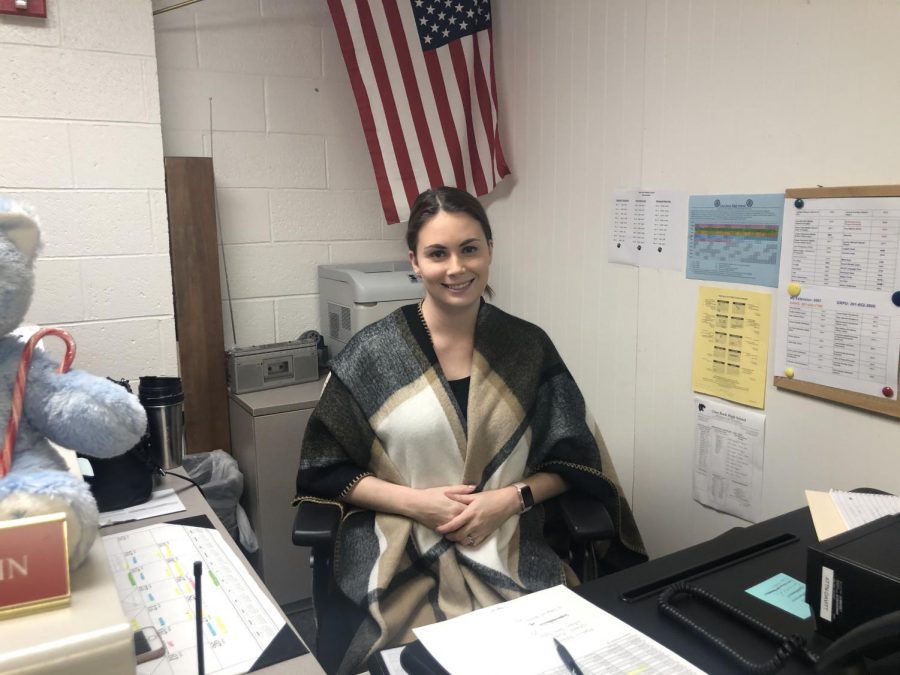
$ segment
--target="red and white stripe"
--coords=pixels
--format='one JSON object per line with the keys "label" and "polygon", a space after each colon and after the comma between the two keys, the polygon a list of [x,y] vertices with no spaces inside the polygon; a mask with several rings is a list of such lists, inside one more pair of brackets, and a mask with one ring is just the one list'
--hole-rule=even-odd
{"label": "red and white stripe", "polygon": [[7,475],[11,468],[13,451],[16,441],[22,412],[27,375],[35,346],[46,335],[56,335],[64,340],[66,344],[66,353],[63,361],[57,370],[60,374],[68,372],[75,357],[75,343],[70,334],[60,328],[46,328],[38,331],[31,336],[27,342],[21,356],[15,382],[9,420],[5,435],[3,448],[0,454],[0,477]]}
{"label": "red and white stripe", "polygon": [[425,189],[442,185],[457,186],[479,196],[488,193],[509,171],[500,145],[497,91],[493,66],[493,46],[490,28],[423,53],[409,0],[328,0],[358,107],[387,221],[392,224],[406,220],[415,197]]}

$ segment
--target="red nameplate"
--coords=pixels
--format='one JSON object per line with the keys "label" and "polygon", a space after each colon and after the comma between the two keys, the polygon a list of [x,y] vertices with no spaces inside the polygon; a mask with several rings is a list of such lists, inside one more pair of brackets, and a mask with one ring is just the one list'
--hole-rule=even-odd
{"label": "red nameplate", "polygon": [[14,520],[0,521],[0,618],[6,618],[29,612],[52,608],[68,604],[70,593],[65,513],[56,513]]}
{"label": "red nameplate", "polygon": [[16,7],[15,0],[0,0],[0,14],[8,14],[21,16],[47,18],[46,0],[30,0],[25,8],[21,8]]}

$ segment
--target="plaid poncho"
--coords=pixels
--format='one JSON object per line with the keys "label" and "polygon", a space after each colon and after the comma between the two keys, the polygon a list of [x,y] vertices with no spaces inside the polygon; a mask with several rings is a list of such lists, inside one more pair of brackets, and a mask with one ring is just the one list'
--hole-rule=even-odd
{"label": "plaid poncho", "polygon": [[[583,397],[548,336],[539,328],[483,302],[477,318],[467,416],[462,415],[413,304],[360,331],[333,361],[331,374],[304,435],[297,481],[298,498],[341,500],[363,476],[373,475],[390,482],[417,488],[473,483],[478,491],[506,487],[537,471],[558,472],[573,488],[604,498],[619,532],[611,549],[643,556],[643,546],[596,426],[588,420]],[[542,536],[544,511],[540,506],[510,519],[478,547],[461,546],[408,518],[346,507],[335,546],[335,582],[354,603],[368,611],[340,670],[353,673],[376,650],[414,639],[411,629],[565,582],[564,567]]]}

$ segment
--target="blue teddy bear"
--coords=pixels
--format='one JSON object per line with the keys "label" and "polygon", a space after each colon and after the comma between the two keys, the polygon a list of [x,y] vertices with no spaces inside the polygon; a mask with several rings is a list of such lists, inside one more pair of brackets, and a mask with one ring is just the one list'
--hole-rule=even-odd
{"label": "blue teddy bear", "polygon": [[[9,473],[0,479],[0,521],[56,512],[66,513],[70,568],[74,569],[84,561],[98,531],[98,508],[88,485],[81,477],[68,471],[64,460],[47,440],[88,456],[106,458],[124,453],[138,442],[146,430],[146,414],[137,399],[116,383],[75,369],[59,375],[58,364],[36,348],[28,371],[20,420]],[[16,375],[25,343],[12,333],[21,323],[30,305],[34,284],[34,262],[41,244],[38,222],[32,212],[14,202],[0,196],[0,423],[4,431],[11,412]]]}

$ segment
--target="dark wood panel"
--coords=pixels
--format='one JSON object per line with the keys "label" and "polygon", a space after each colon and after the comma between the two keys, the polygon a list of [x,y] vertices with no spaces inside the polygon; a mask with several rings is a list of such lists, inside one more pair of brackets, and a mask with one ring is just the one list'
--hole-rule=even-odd
{"label": "dark wood panel", "polygon": [[212,159],[202,157],[165,157],[165,166],[176,327],[181,377],[185,395],[184,411],[187,452],[191,453],[222,449],[231,453],[227,397],[217,232],[215,213],[215,187]]}

